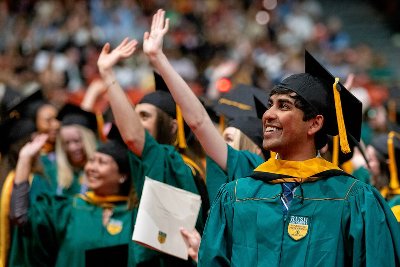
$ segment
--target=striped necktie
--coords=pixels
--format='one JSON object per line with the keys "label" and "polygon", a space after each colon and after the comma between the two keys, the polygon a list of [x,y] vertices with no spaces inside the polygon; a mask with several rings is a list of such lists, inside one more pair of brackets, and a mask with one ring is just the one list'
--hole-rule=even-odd
{"label": "striped necktie", "polygon": [[288,211],[290,206],[291,201],[293,198],[296,187],[300,184],[296,182],[286,182],[281,184],[282,188],[282,194],[281,198],[283,205],[283,210],[284,214],[287,214]]}

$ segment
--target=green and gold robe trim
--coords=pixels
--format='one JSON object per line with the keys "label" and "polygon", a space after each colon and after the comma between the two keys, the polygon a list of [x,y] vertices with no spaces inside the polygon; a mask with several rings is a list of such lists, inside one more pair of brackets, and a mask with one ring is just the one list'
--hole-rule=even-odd
{"label": "green and gold robe trim", "polygon": [[114,206],[113,203],[120,202],[128,202],[129,198],[128,196],[115,195],[105,196],[99,196],[94,193],[95,192],[89,191],[91,192],[87,192],[84,194],[80,194],[80,197],[86,201],[95,205],[105,207],[110,207]]}
{"label": "green and gold robe trim", "polygon": [[336,165],[322,158],[315,158],[303,161],[290,161],[271,158],[256,168],[250,177],[272,183],[293,182],[297,182],[301,183],[314,181],[328,176],[339,175],[351,176],[343,171]]}

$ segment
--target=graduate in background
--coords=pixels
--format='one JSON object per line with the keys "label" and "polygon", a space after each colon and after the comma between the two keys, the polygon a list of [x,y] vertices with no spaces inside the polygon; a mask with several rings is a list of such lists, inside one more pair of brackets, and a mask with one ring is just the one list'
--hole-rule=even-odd
{"label": "graduate in background", "polygon": [[89,158],[91,158],[95,151],[98,141],[97,136],[98,128],[96,116],[95,114],[84,110],[77,106],[71,104],[67,104],[59,111],[58,118],[61,123],[60,132],[56,142],[57,179],[56,183],[56,194],[62,194],[73,195],[79,193],[83,193],[88,189],[83,175],[84,167]]}
{"label": "graduate in background", "polygon": [[264,148],[277,153],[277,158],[272,158],[257,167],[251,176],[228,183],[221,188],[210,213],[200,247],[199,256],[199,266],[313,266],[317,265],[332,266],[395,266],[400,264],[400,228],[390,208],[377,190],[345,173],[335,165],[321,158],[318,152],[327,142],[327,134],[334,136],[338,134],[342,152],[350,152],[347,139],[350,134],[359,142],[361,131],[361,103],[310,55],[306,51],[305,64],[305,73],[292,75],[285,79],[273,89],[270,95],[268,107],[263,116]]}
{"label": "graduate in background", "polygon": [[[31,170],[32,163],[45,143],[47,138],[45,134],[38,135],[21,149],[15,175],[14,189],[12,195],[10,213],[10,218],[20,231],[15,237],[10,255],[10,266],[86,266],[89,257],[91,264],[105,258],[111,258],[113,262],[112,266],[136,266],[136,244],[131,240],[138,203],[136,194],[130,178],[130,171],[127,148],[121,139],[115,126],[109,133],[109,140],[105,143],[100,144],[96,151],[85,164],[85,171],[89,191],[72,197],[63,195],[56,195],[52,192],[42,192],[33,204],[29,198],[29,184],[27,178]],[[122,253],[115,253],[115,245]],[[93,259],[97,254],[97,260]]]}
{"label": "graduate in background", "polygon": [[[0,152],[2,156],[0,168],[1,168],[1,181],[5,181],[2,184],[0,208],[0,266],[3,267],[8,266],[8,256],[14,230],[10,223],[9,216],[10,204],[15,175],[15,170],[18,160],[19,151],[26,143],[30,141],[36,130],[34,123],[29,119],[18,119],[14,117],[12,118],[8,118],[3,120],[0,125],[0,139],[2,142],[0,145]],[[35,172],[42,172],[41,166],[38,164],[32,167]],[[30,179],[32,179],[32,175],[30,174]]]}
{"label": "graduate in background", "polygon": [[[215,127],[206,110],[202,104],[179,74],[172,67],[162,49],[164,35],[168,32],[169,20],[165,18],[165,11],[160,10],[154,15],[150,33],[146,32],[144,38],[143,50],[148,57],[152,65],[158,73],[162,76],[175,100],[182,110],[182,114],[186,122],[192,130],[204,149],[208,157],[206,166],[207,172],[206,178],[207,188],[212,202],[218,189],[222,184],[243,176],[249,175],[256,166],[263,162],[263,156],[260,148],[257,154],[253,152],[245,151],[251,147],[240,147],[241,151],[233,148],[227,143],[233,134],[226,133],[222,136]],[[252,108],[255,115],[254,104],[244,103],[240,103],[235,106],[240,105]],[[242,94],[241,96],[253,100],[253,95],[249,89],[248,96]],[[237,103],[242,100],[235,99],[235,103]],[[261,135],[261,129],[257,126],[260,131],[259,135]],[[231,98],[227,101],[233,102]],[[240,109],[235,109],[239,113]],[[224,137],[229,139],[224,141]],[[239,128],[234,129],[244,130]],[[240,137],[240,134],[235,138]]]}
{"label": "graduate in background", "polygon": [[369,153],[373,163],[371,164],[373,168],[372,184],[380,191],[382,195],[388,202],[398,221],[400,222],[400,183],[399,179],[400,149],[400,133],[392,131],[387,134],[381,134],[374,137],[367,149],[372,152]]}
{"label": "graduate in background", "polygon": [[[104,46],[98,60],[98,65],[100,73],[104,81],[107,85],[107,92],[114,118],[123,139],[129,149],[129,156],[132,172],[132,178],[139,200],[143,187],[145,176],[188,191],[199,193],[193,175],[192,170],[184,161],[182,157],[173,145],[169,144],[164,144],[157,141],[161,136],[157,135],[157,131],[162,131],[162,135],[170,136],[176,135],[178,126],[177,121],[169,119],[169,123],[160,128],[159,120],[161,120],[160,111],[163,117],[168,117],[166,109],[162,110],[154,104],[156,102],[164,104],[170,102],[167,98],[173,99],[167,92],[160,91],[154,92],[153,96],[149,96],[155,101],[143,101],[133,107],[125,95],[123,90],[118,83],[113,70],[113,66],[123,59],[130,57],[136,49],[137,41],[126,38],[115,48],[111,50],[109,42]],[[151,266],[192,266],[195,264],[190,260],[186,261],[137,245],[137,254],[135,260],[139,263]],[[195,228],[201,233],[204,227],[202,215],[201,211]],[[168,105],[169,111],[177,107]],[[154,94],[159,94],[154,99]],[[143,99],[148,100],[147,95]]]}

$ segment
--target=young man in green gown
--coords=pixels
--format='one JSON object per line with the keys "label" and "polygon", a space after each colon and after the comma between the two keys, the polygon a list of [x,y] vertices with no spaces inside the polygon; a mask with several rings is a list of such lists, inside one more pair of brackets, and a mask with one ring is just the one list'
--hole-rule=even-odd
{"label": "young man in green gown", "polygon": [[353,96],[328,72],[306,51],[306,73],[292,75],[284,80],[271,92],[267,109],[263,116],[264,148],[277,153],[277,157],[270,159],[256,168],[251,176],[225,184],[220,190],[211,210],[202,239],[199,254],[199,266],[364,266],[398,266],[400,262],[400,232],[399,225],[389,207],[377,190],[345,173],[335,165],[321,158],[318,151],[326,142],[327,135],[339,135],[342,152],[349,152],[348,137],[359,141],[361,122],[361,103]]}

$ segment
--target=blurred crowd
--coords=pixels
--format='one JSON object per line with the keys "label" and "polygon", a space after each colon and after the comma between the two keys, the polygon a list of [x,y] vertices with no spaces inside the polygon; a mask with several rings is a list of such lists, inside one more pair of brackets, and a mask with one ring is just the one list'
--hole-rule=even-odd
{"label": "blurred crowd", "polygon": [[[314,0],[258,0],[227,0],[156,0],[142,1],[120,0],[79,0],[67,1],[31,0],[11,1],[0,1],[0,122],[4,145],[0,146],[2,169],[0,173],[4,194],[10,187],[7,181],[8,173],[17,167],[18,152],[28,157],[34,156],[21,149],[28,140],[22,131],[46,133],[46,137],[36,141],[38,147],[29,149],[41,155],[46,174],[55,178],[56,188],[52,188],[58,195],[84,193],[88,188],[81,185],[83,172],[89,172],[90,158],[98,150],[112,156],[120,167],[128,160],[117,157],[126,150],[111,151],[101,146],[111,126],[110,105],[114,113],[118,106],[110,102],[105,90],[117,82],[132,104],[155,103],[145,97],[154,92],[157,84],[149,57],[142,52],[143,34],[150,29],[154,12],[160,8],[165,9],[170,25],[169,32],[164,39],[163,50],[172,66],[207,108],[243,83],[258,88],[265,93],[290,74],[304,72],[304,50],[309,51],[363,103],[363,117],[360,148],[355,148],[342,168],[367,183],[374,185],[388,201],[400,194],[399,182],[394,183],[392,177],[396,170],[395,165],[387,165],[391,148],[384,142],[399,138],[400,124],[400,92],[392,71],[387,65],[385,57],[380,51],[375,51],[367,44],[353,44],[350,35],[344,31],[340,16],[326,16],[321,4]],[[107,80],[97,65],[103,46],[108,42],[112,50],[120,45],[125,36],[138,41],[136,54],[112,65],[116,80]],[[157,121],[159,130],[153,134],[149,128],[138,146],[131,142],[130,128],[118,127],[125,142],[138,161],[162,155],[148,155],[146,144],[153,144],[150,135],[160,143],[182,148],[172,141],[161,141],[163,134],[159,129],[166,131],[170,125],[161,127],[161,122]],[[66,119],[69,112],[90,118],[91,123],[83,125],[92,132],[79,128],[86,155],[73,154],[73,134],[64,128],[77,122]],[[192,160],[193,177],[205,178],[205,151],[196,143],[186,156]],[[28,110],[26,99],[32,102],[41,99],[40,109],[35,105],[34,126],[24,121],[24,127],[8,123]],[[204,182],[186,185],[165,179],[174,185],[204,195]],[[31,203],[38,192],[33,190],[44,186],[31,182]],[[0,240],[0,259],[5,255],[4,244],[10,244],[10,240]],[[394,152],[400,151],[400,142],[395,141]],[[108,225],[110,217],[103,214],[104,225]],[[24,240],[17,240],[11,245],[25,245]],[[123,173],[121,184],[125,185],[127,173]],[[12,143],[5,144],[4,139],[16,143],[17,147],[11,147]],[[16,117],[11,112],[17,110],[21,114]],[[221,127],[221,118],[213,121]],[[64,180],[57,176],[75,176]],[[212,110],[210,116],[222,115]],[[169,154],[164,157],[169,161],[173,154]],[[138,169],[148,167],[138,163]],[[28,172],[34,172],[35,168],[30,166]],[[58,170],[49,166],[57,164]],[[207,208],[202,219],[207,217]],[[62,159],[65,163],[55,163]]]}
{"label": "blurred crowd", "polygon": [[[171,20],[171,31],[165,42],[165,48],[174,66],[196,93],[215,99],[219,94],[217,86],[220,79],[226,77],[233,83],[252,83],[261,88],[267,88],[289,74],[303,70],[302,55],[305,48],[320,56],[328,68],[339,77],[344,78],[350,72],[356,74],[354,87],[364,87],[372,97],[372,105],[381,104],[388,96],[388,89],[392,86],[383,55],[378,51],[374,51],[366,44],[351,45],[351,36],[342,30],[341,20],[337,17],[326,17],[318,1],[278,1],[274,0],[254,1],[178,1],[124,1],[120,0],[78,1],[1,1],[1,6],[0,61],[2,71],[0,81],[21,91],[32,82],[39,82],[47,96],[59,106],[69,98],[69,94],[84,91],[98,76],[96,64],[99,50],[106,41],[114,46],[127,36],[140,41],[149,23],[152,11],[160,7],[165,8]],[[152,88],[151,71],[145,58],[141,56],[118,65],[117,75],[120,83],[126,90],[147,91]]]}

